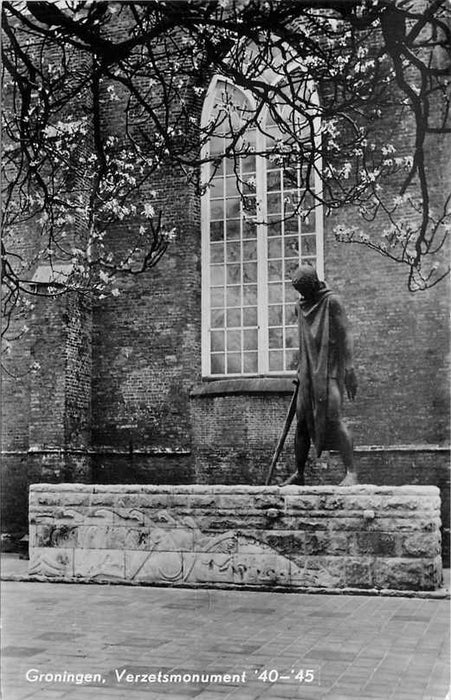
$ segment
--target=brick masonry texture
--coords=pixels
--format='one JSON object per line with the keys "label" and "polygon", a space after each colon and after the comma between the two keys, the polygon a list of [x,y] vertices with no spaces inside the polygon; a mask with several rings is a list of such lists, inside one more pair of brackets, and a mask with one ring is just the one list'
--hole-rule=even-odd
{"label": "brick masonry texture", "polygon": [[327,589],[357,588],[362,589],[435,590],[441,585],[440,499],[437,487],[347,487],[338,491],[332,487],[194,486],[143,486],[62,484],[58,485],[36,484],[30,488],[30,575],[46,579],[61,579],[75,581],[124,581],[143,584],[236,586]]}

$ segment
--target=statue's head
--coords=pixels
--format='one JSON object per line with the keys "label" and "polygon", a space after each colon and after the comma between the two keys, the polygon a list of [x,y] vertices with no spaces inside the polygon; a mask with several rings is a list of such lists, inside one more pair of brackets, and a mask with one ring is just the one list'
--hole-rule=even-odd
{"label": "statue's head", "polygon": [[292,283],[295,289],[305,298],[310,298],[314,297],[321,287],[321,283],[318,278],[316,270],[310,265],[304,264],[299,266],[292,276]]}

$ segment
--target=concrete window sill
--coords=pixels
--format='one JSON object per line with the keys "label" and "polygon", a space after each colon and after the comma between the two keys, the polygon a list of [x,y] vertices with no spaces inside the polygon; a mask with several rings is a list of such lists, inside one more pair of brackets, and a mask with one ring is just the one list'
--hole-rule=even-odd
{"label": "concrete window sill", "polygon": [[232,395],[261,394],[268,394],[291,395],[294,390],[294,379],[295,375],[293,373],[293,377],[266,377],[248,378],[226,379],[207,381],[193,389],[190,393],[190,398],[196,398]]}

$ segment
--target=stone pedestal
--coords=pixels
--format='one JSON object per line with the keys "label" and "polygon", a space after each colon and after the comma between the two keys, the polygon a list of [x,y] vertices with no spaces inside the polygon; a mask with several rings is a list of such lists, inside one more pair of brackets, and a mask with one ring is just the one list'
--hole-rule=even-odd
{"label": "stone pedestal", "polygon": [[180,486],[53,484],[34,484],[30,488],[30,575],[48,580],[89,581],[110,581],[160,585],[269,588],[285,590],[349,589],[436,590],[441,584],[440,528],[440,499],[438,487],[427,486],[380,487],[376,486],[336,487]]}

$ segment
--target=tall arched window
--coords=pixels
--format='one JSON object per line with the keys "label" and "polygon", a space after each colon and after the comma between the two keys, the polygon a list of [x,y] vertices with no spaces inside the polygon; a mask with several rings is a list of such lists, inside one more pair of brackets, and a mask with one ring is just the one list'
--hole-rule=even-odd
{"label": "tall arched window", "polygon": [[[288,168],[280,159],[263,156],[273,142],[282,143],[284,138],[279,125],[275,124],[273,106],[260,114],[258,128],[254,124],[242,129],[248,114],[255,114],[256,106],[249,95],[223,78],[217,77],[212,82],[204,107],[203,122],[217,124],[204,152],[207,159],[205,180],[210,183],[202,200],[202,253],[203,375],[207,377],[281,375],[294,372],[297,361],[297,330],[294,308],[297,295],[290,283],[292,272],[302,260],[316,266],[320,278],[323,272],[322,206],[316,205],[311,195],[305,196],[306,172],[302,162],[290,162]],[[310,172],[310,191],[319,192],[321,185],[318,168]],[[302,213],[298,212],[297,203],[304,192]],[[299,133],[299,141],[309,137]]]}

